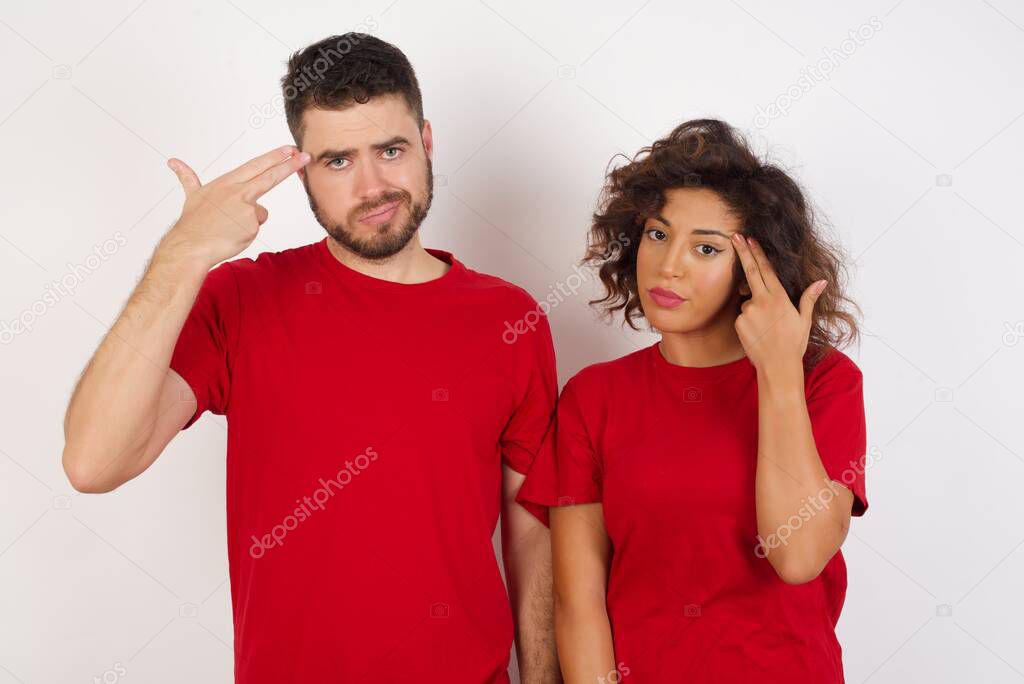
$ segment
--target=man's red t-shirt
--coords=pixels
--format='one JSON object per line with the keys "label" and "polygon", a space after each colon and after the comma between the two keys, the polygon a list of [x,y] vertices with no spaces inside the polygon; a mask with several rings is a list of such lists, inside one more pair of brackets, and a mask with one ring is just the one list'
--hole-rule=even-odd
{"label": "man's red t-shirt", "polygon": [[473,271],[443,250],[427,250],[451,266],[443,276],[420,284],[400,284],[367,276],[342,264],[328,251],[326,239],[311,245],[223,263],[208,273],[176,345],[170,364],[192,387],[199,404],[186,429],[206,410],[227,416],[227,537],[234,630],[236,683],[338,682],[506,682],[513,632],[511,610],[492,542],[501,505],[502,462],[525,474],[552,424],[557,392],[554,352],[547,321],[529,293],[498,278]]}
{"label": "man's red t-shirt", "polygon": [[[550,506],[600,502],[613,550],[606,598],[618,666],[626,682],[770,682],[835,683],[843,681],[841,650],[834,631],[845,597],[847,568],[839,551],[815,580],[799,586],[783,583],[758,547],[755,496],[758,426],[757,376],[748,357],[714,367],[686,367],[668,363],[656,344],[616,360],[589,366],[568,381],[557,404],[556,449],[544,449],[519,493],[519,498]],[[833,349],[805,375],[806,400],[816,446],[829,477],[855,492],[854,515],[862,515],[867,507],[863,476],[866,438],[861,371],[845,354]],[[834,495],[829,491],[807,506],[810,516]],[[797,517],[790,526],[796,530],[805,518]]]}

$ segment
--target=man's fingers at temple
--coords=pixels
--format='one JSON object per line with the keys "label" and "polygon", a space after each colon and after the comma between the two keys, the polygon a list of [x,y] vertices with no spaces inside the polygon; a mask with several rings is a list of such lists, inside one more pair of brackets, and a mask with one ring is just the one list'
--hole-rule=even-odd
{"label": "man's fingers at temple", "polygon": [[224,175],[223,179],[235,183],[243,183],[252,180],[281,162],[290,158],[299,152],[293,145],[286,145],[267,152],[252,159]]}
{"label": "man's fingers at temple", "polygon": [[311,156],[307,153],[302,153],[291,157],[275,165],[247,183],[246,191],[244,196],[249,200],[254,201],[267,192],[286,178],[309,162]]}

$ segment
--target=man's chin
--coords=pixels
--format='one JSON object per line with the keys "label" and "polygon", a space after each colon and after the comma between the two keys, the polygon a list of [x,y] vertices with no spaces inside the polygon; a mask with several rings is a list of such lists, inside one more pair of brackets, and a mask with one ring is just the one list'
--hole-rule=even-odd
{"label": "man's chin", "polygon": [[404,235],[399,228],[388,225],[375,227],[372,231],[359,231],[354,234],[350,231],[331,230],[327,233],[339,244],[351,252],[365,259],[378,260],[388,258],[401,251],[411,240],[415,232]]}

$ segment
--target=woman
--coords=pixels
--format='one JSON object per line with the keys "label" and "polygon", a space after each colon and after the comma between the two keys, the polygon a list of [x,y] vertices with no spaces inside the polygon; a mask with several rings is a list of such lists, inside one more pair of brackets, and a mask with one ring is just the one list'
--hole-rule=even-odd
{"label": "woman", "polygon": [[716,120],[686,122],[610,174],[591,231],[587,260],[597,268],[608,295],[599,301],[609,314],[621,310],[632,328],[641,317],[660,334],[660,342],[615,360],[589,366],[567,381],[560,398],[554,447],[537,459],[520,493],[519,500],[551,506],[557,645],[566,682],[843,682],[841,652],[834,630],[845,596],[846,570],[840,550],[852,516],[867,509],[863,472],[866,443],[861,371],[838,347],[858,337],[842,288],[843,263],[825,242],[798,185],[781,170],[760,160],[731,126]]}

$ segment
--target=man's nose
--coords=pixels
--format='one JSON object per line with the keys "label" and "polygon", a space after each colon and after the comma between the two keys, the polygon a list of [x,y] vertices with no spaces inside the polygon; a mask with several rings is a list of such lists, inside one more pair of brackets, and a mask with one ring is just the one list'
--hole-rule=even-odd
{"label": "man's nose", "polygon": [[357,185],[355,189],[358,197],[364,200],[370,200],[374,199],[384,192],[387,187],[382,174],[375,164],[371,162],[360,165],[357,175]]}

